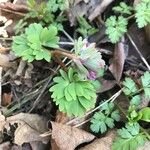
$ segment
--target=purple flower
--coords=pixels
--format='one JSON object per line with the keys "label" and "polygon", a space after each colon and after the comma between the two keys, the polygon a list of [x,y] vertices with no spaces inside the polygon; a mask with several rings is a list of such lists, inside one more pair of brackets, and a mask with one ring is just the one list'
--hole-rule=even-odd
{"label": "purple flower", "polygon": [[90,80],[95,80],[97,78],[96,74],[97,73],[93,71],[89,71],[89,75],[88,73],[87,78]]}

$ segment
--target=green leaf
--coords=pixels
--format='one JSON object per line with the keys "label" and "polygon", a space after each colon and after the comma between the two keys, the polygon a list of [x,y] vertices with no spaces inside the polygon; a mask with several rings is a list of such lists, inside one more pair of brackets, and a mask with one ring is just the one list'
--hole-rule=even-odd
{"label": "green leaf", "polygon": [[34,24],[30,24],[29,27],[25,29],[25,34],[20,35],[13,38],[12,50],[14,51],[16,55],[20,57],[20,56],[25,60],[30,61],[30,62],[34,60],[40,60],[44,59],[49,62],[50,62],[51,56],[50,52],[43,48],[43,46],[58,47],[59,36],[58,38],[57,35],[57,28],[56,28],[53,26],[51,26],[51,29],[43,28],[41,24],[33,23]]}
{"label": "green leaf", "polygon": [[126,128],[119,129],[118,132],[117,132],[119,136],[126,139],[131,138],[132,138],[132,136],[140,134],[139,133],[140,127],[138,123],[135,124],[131,125],[128,125],[128,124],[124,127]]}
{"label": "green leaf", "polygon": [[134,81],[130,78],[125,78],[125,81],[123,83],[124,88],[123,91],[126,95],[130,95],[133,94],[138,91],[138,90]]}
{"label": "green leaf", "polygon": [[150,122],[150,108],[148,107],[144,107],[146,108],[142,108],[139,112],[139,113],[142,117],[141,116],[141,120],[148,122]]}
{"label": "green leaf", "polygon": [[148,0],[143,0],[135,6],[136,13],[135,14],[136,21],[138,25],[139,28],[143,28],[145,26],[150,23],[150,10],[149,12],[150,8],[150,1]]}
{"label": "green leaf", "polygon": [[105,26],[106,24],[106,33],[111,41],[113,43],[114,43],[118,42],[123,35],[123,34],[127,32],[127,26],[128,22],[127,19],[122,16],[119,16],[117,19],[116,16],[112,16],[110,17],[106,20]]}
{"label": "green leaf", "polygon": [[111,118],[115,120],[115,121],[119,121],[120,119],[120,115],[118,110],[116,110],[111,113]]}
{"label": "green leaf", "polygon": [[70,81],[74,80],[73,79],[73,76],[74,72],[72,68],[69,68],[68,75]]}
{"label": "green leaf", "polygon": [[139,124],[135,123],[137,124],[127,125],[125,126],[127,127],[118,130],[118,133],[119,137],[117,137],[112,146],[112,150],[137,150],[138,147],[144,145],[144,144],[146,140],[146,136],[142,133],[140,133],[140,128]]}
{"label": "green leaf", "polygon": [[77,98],[75,88],[75,83],[70,83],[68,86],[68,91],[71,96],[72,96],[73,100],[76,100]]}
{"label": "green leaf", "polygon": [[96,28],[91,26],[86,20],[84,17],[79,17],[78,19],[79,27],[77,28],[77,32],[79,32],[82,36],[86,37],[93,34],[99,30],[97,29]]}
{"label": "green leaf", "polygon": [[[67,113],[67,115],[72,116],[80,116],[84,114],[87,111],[92,108],[94,108],[96,100],[96,94],[94,89],[93,86],[89,80],[86,80],[80,79],[78,75],[75,70],[72,69],[74,68],[70,68],[67,73],[65,71],[61,70],[60,69],[60,74],[61,76],[56,77],[53,79],[54,83],[54,85],[48,90],[53,93],[52,94],[51,96],[53,99],[53,100],[62,112]],[[86,96],[86,98],[84,97],[85,91],[83,90],[87,90],[88,94],[88,99]],[[78,76],[78,81],[77,79]],[[85,88],[86,87],[88,88]]]}
{"label": "green leaf", "polygon": [[118,12],[122,14],[126,14],[131,15],[131,10],[132,12],[133,8],[129,6],[125,3],[124,2],[120,2],[119,6],[113,7],[113,10],[116,12]]}
{"label": "green leaf", "polygon": [[[96,112],[92,118],[91,120],[91,124],[90,127],[92,131],[98,133],[99,132],[103,133],[107,131],[108,127],[111,128],[115,127],[114,126],[114,120],[106,116],[101,112]],[[96,130],[95,128],[96,126]],[[99,130],[98,128],[99,126]]]}
{"label": "green leaf", "polygon": [[141,102],[141,100],[140,95],[137,95],[133,97],[132,98],[130,102],[130,105],[133,105],[138,106]]}
{"label": "green leaf", "polygon": [[150,72],[146,71],[148,72],[145,72],[143,76],[141,77],[142,85],[144,89],[145,96],[149,98],[150,100]]}
{"label": "green leaf", "polygon": [[129,139],[120,138],[120,137],[115,140],[112,146],[112,150],[137,150],[137,148],[144,145],[146,141],[146,139],[145,135],[141,134],[139,134]]}

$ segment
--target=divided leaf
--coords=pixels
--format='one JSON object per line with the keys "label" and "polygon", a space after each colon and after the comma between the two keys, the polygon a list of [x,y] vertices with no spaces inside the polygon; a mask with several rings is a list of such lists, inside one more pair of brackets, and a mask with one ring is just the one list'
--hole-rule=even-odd
{"label": "divided leaf", "polygon": [[12,49],[15,53],[18,56],[23,58],[23,60],[28,60],[26,61],[31,62],[34,60],[40,60],[44,59],[49,62],[50,62],[51,57],[51,53],[47,50],[46,50],[44,46],[51,47],[49,48],[54,48],[58,47],[59,36],[58,38],[57,35],[57,28],[53,26],[50,27],[52,28],[46,29],[48,28],[43,28],[41,24],[33,23],[34,24],[30,24],[30,25],[27,29],[26,27],[25,33],[19,36],[15,36],[13,39]]}
{"label": "divided leaf", "polygon": [[137,150],[138,147],[144,145],[144,144],[146,141],[146,136],[142,133],[140,133],[140,128],[139,124],[134,124],[132,125],[126,125],[126,127],[118,130],[118,133],[119,137],[117,137],[112,146],[112,150]]}
{"label": "divided leaf", "polygon": [[88,80],[84,80],[79,78],[79,77],[77,78],[78,75],[71,67],[67,73],[62,70],[60,70],[61,77],[55,77],[53,80],[55,84],[48,90],[51,92],[52,92],[51,98],[52,97],[54,102],[58,105],[60,111],[67,113],[67,115],[72,116],[79,116],[83,115],[86,111],[92,108],[94,108],[96,100],[96,92],[92,83]]}
{"label": "divided leaf", "polygon": [[113,7],[113,10],[116,12],[118,12],[122,14],[126,14],[130,15],[132,10],[132,7],[127,5],[126,3],[122,2],[120,2],[119,6]]}
{"label": "divided leaf", "polygon": [[130,95],[135,93],[136,91],[137,93],[137,89],[138,90],[134,81],[130,78],[125,78],[125,81],[123,83],[124,87],[123,91],[126,95]]}
{"label": "divided leaf", "polygon": [[101,112],[96,112],[92,118],[91,120],[91,124],[90,127],[93,132],[97,133],[101,132],[99,133],[103,133],[107,131],[109,127],[110,128],[113,128],[114,126],[114,121],[119,121],[120,119],[119,111],[118,110],[114,110],[114,104],[112,103],[108,103],[104,104],[101,108]]}
{"label": "divided leaf", "polygon": [[110,16],[106,21],[106,28],[107,26],[106,31],[106,33],[111,41],[113,43],[114,43],[118,42],[123,35],[123,34],[127,32],[127,26],[128,22],[127,19],[122,16],[119,16],[118,18],[115,16]]}
{"label": "divided leaf", "polygon": [[150,72],[146,71],[148,72],[145,72],[143,76],[141,77],[142,85],[144,89],[145,96],[149,98],[150,100]]}
{"label": "divided leaf", "polygon": [[138,4],[137,5],[135,8],[136,12],[135,17],[136,17],[136,21],[138,25],[139,28],[143,28],[145,26],[149,23],[150,23],[150,1],[148,0],[140,0],[142,1]]}

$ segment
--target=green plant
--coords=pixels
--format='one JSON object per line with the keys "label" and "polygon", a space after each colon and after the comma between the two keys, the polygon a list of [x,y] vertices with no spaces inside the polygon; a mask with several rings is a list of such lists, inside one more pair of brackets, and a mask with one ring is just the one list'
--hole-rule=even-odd
{"label": "green plant", "polygon": [[61,76],[56,77],[53,79],[54,83],[54,84],[50,89],[49,91],[52,92],[51,98],[52,96],[53,100],[59,108],[59,110],[65,113],[70,116],[74,115],[75,116],[79,116],[83,115],[86,111],[94,107],[95,106],[96,98],[96,91],[93,84],[89,81],[91,80],[87,80],[80,78],[80,77],[76,71],[71,68],[70,68],[68,72],[66,73],[65,71],[61,70],[60,71]]}
{"label": "green plant", "polygon": [[22,57],[23,60],[28,60],[26,61],[31,62],[34,60],[40,60],[44,59],[49,62],[51,58],[51,54],[50,51],[47,50],[46,47],[52,48],[56,48],[60,47],[58,45],[59,38],[57,35],[57,28],[53,26],[51,26],[48,28],[43,28],[41,24],[33,23],[35,24],[30,24],[30,25],[27,29],[26,27],[25,33],[18,36],[16,36],[13,38],[12,49],[15,53],[17,56]]}
{"label": "green plant", "polygon": [[[62,30],[63,29],[62,22],[66,20],[65,16],[62,13],[66,8],[67,10],[67,2],[64,0],[50,0],[47,2],[43,1],[45,2],[38,3],[34,0],[28,0],[27,2],[29,9],[29,13],[25,14],[27,15],[17,23],[14,29],[16,34],[21,33],[27,25],[29,23],[27,22],[31,20],[32,17],[32,22],[37,22],[44,26],[46,26],[50,24],[50,26],[52,25],[56,26],[58,30]],[[57,12],[61,12],[61,14],[62,15],[56,15]]]}
{"label": "green plant", "polygon": [[[144,92],[145,96],[149,98],[150,98],[148,93],[150,92],[149,83],[150,85],[150,74],[149,72],[145,72],[143,76],[142,75],[140,79],[141,81],[141,88],[139,89],[135,82],[130,78],[126,78],[124,82],[123,83],[123,87],[124,85],[123,91],[130,101],[128,110],[126,116],[128,120],[128,122],[124,128],[118,130],[118,136],[115,140],[112,147],[113,150],[120,150],[125,149],[123,150],[128,150],[130,149],[135,150],[140,146],[141,146],[145,143],[147,139],[150,139],[149,133],[138,124],[138,121],[142,120],[146,122],[150,122],[150,108],[148,107],[140,108],[139,106],[141,103],[140,93]],[[146,88],[146,93],[145,91]]]}
{"label": "green plant", "polygon": [[127,26],[128,22],[126,18],[122,16],[120,16],[117,18],[116,16],[112,16],[106,20],[106,24],[107,30],[106,28],[106,33],[108,36],[112,43],[117,43],[115,42],[119,41],[120,37],[122,37],[123,34],[127,32]]}
{"label": "green plant", "polygon": [[99,30],[97,29],[96,28],[91,26],[86,20],[84,17],[79,17],[78,19],[79,27],[77,28],[77,32],[78,32],[84,37],[86,37],[93,34]]}
{"label": "green plant", "polygon": [[114,125],[114,121],[119,121],[120,119],[119,111],[116,109],[114,109],[114,104],[112,103],[108,103],[104,104],[101,108],[101,111],[100,112],[96,112],[92,118],[91,121],[91,125],[90,127],[92,131],[98,133],[98,132],[103,133],[107,131],[109,127],[110,128],[112,128],[116,125]]}
{"label": "green plant", "polygon": [[82,40],[81,36],[78,40],[75,40],[75,53],[77,57],[77,59],[74,59],[74,61],[77,67],[79,73],[84,76],[85,74],[89,79],[93,80],[97,78],[98,77],[103,76],[104,71],[105,63],[100,52],[96,49],[95,44],[96,43],[88,43],[87,40]]}
{"label": "green plant", "polygon": [[137,150],[138,147],[144,145],[145,141],[147,140],[145,134],[142,132],[140,132],[140,128],[139,124],[128,125],[128,124],[124,127],[126,128],[119,129],[118,132],[118,136],[112,146],[112,150]]}
{"label": "green plant", "polygon": [[[128,20],[134,17],[135,17],[137,23],[139,28],[141,28],[145,26],[149,23],[150,23],[150,0],[141,0],[141,2],[134,7],[128,6],[126,3],[122,2],[121,1],[120,5],[113,8],[114,12],[120,13],[121,15],[117,17],[115,16],[110,16],[106,21],[106,33],[108,36],[111,42],[114,43],[118,42],[123,35],[123,34],[127,32],[127,30]],[[134,13],[131,12],[133,11]]]}
{"label": "green plant", "polygon": [[138,122],[141,120],[145,122],[150,122],[150,107],[148,107],[140,108],[140,104],[142,103],[141,99],[141,95],[143,92],[145,96],[150,99],[149,95],[150,89],[150,72],[146,71],[140,78],[141,83],[140,85],[138,81],[138,85],[130,78],[125,78],[125,81],[123,81],[123,91],[129,101],[129,106],[127,111],[125,111],[116,103],[117,106],[119,110],[114,110],[115,105],[111,102],[112,103],[107,103],[100,108],[101,111],[94,114],[91,120],[91,125],[90,127],[92,131],[98,133],[102,133],[106,132],[109,128],[114,128],[114,121],[119,121],[120,117],[119,115],[121,111],[124,114],[127,119],[126,125],[120,129],[117,130],[117,136],[114,141],[112,146],[112,150],[130,150],[128,149],[136,150],[138,147],[143,145],[147,140],[148,139],[150,139],[150,136],[146,129],[143,129],[141,125],[140,126]]}
{"label": "green plant", "polygon": [[28,5],[31,10],[30,11],[27,15],[29,19],[30,17],[33,18],[38,18],[40,22],[40,20],[41,20],[45,22],[46,23],[50,23],[54,22],[54,21],[57,17],[55,19],[55,14],[53,13],[56,13],[58,11],[64,11],[67,7],[65,0],[50,0],[46,3],[47,2],[42,2],[39,4],[34,1],[36,0],[28,0]]}

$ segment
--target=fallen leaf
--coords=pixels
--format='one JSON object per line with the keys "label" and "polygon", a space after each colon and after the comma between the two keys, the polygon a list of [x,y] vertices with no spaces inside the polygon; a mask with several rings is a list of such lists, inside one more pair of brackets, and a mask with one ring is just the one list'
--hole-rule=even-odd
{"label": "fallen leaf", "polygon": [[12,94],[10,93],[3,93],[2,98],[2,104],[1,105],[5,107],[11,103],[12,99]]}
{"label": "fallen leaf", "polygon": [[60,150],[73,150],[79,145],[83,143],[92,141],[95,137],[95,136],[87,132],[77,128],[61,124],[55,122],[51,122],[52,126],[52,139],[54,139],[56,143]]}
{"label": "fallen leaf", "polygon": [[1,144],[0,145],[0,150],[10,150],[10,142],[5,142]]}
{"label": "fallen leaf", "polygon": [[57,112],[55,122],[64,124],[70,120],[70,119],[65,113],[58,111]]}
{"label": "fallen leaf", "polygon": [[125,42],[123,37],[120,42],[117,43],[115,49],[112,63],[109,67],[109,69],[115,78],[117,82],[119,82],[121,78],[123,70],[126,57],[128,52],[128,47],[123,43]]}
{"label": "fallen leaf", "polygon": [[116,81],[114,80],[108,80],[100,79],[101,86],[100,89],[97,90],[97,93],[102,93],[111,89],[116,85]]}
{"label": "fallen leaf", "polygon": [[79,149],[80,150],[111,150],[111,146],[114,138],[115,138],[116,132],[114,131],[109,132],[107,135],[105,135],[107,136],[99,139],[94,140],[91,144],[88,144],[88,145],[84,147]]}
{"label": "fallen leaf", "polygon": [[104,12],[104,11],[107,7],[107,6],[111,4],[114,0],[104,0],[98,5],[97,5],[93,12],[88,16],[90,17],[88,17],[91,22],[93,20],[102,13]]}
{"label": "fallen leaf", "polygon": [[11,130],[11,126],[9,125],[13,125],[17,124],[17,127],[14,133],[14,143],[21,146],[22,144],[27,143],[33,142],[35,141],[39,141],[44,143],[48,143],[49,139],[49,137],[42,137],[39,135],[47,131],[47,120],[45,118],[35,114],[30,114],[20,113],[20,114],[13,116],[7,118],[5,122],[4,118],[2,122],[3,124],[4,125],[0,128],[2,132],[4,130],[2,129],[7,129],[7,131]]}

